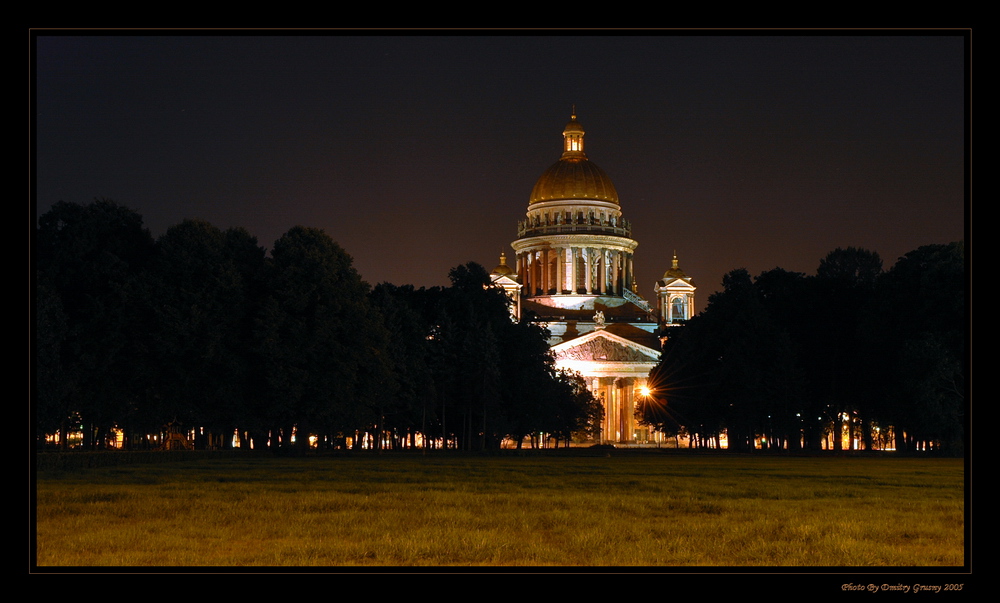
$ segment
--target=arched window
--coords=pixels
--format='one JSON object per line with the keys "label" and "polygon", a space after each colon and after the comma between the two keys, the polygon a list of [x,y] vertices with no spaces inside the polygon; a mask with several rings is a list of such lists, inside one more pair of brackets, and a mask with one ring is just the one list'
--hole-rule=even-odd
{"label": "arched window", "polygon": [[672,320],[687,320],[686,311],[686,300],[682,297],[675,297],[672,301],[672,307],[671,314]]}

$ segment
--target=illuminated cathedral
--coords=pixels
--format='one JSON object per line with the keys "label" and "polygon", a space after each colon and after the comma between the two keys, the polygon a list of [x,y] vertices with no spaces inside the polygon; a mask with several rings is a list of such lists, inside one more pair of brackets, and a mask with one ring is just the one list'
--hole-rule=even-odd
{"label": "illuminated cathedral", "polygon": [[531,191],[525,220],[518,222],[518,238],[510,244],[517,255],[510,266],[504,253],[492,274],[493,281],[511,296],[516,317],[529,316],[546,326],[551,334],[549,343],[558,367],[577,371],[585,377],[589,388],[604,405],[605,417],[601,432],[602,442],[634,442],[648,440],[648,432],[635,419],[635,410],[646,390],[648,373],[658,362],[663,328],[690,318],[694,313],[695,284],[679,267],[675,253],[671,267],[655,285],[656,304],[654,308],[637,293],[632,259],[638,243],[633,239],[630,222],[624,218],[616,189],[607,174],[584,154],[584,130],[574,115],[564,129],[562,157],[542,174]]}

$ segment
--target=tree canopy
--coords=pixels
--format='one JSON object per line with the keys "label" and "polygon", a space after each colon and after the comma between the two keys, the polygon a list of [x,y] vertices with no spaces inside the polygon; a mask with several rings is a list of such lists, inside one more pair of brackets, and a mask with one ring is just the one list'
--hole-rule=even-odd
{"label": "tree canopy", "polygon": [[964,243],[922,247],[906,255],[885,273],[878,253],[856,248],[836,249],[821,260],[814,277],[775,268],[752,279],[745,269],[734,270],[723,277],[723,290],[711,296],[704,311],[681,327],[670,328],[662,359],[650,377],[668,400],[670,411],[646,418],[665,431],[684,427],[704,446],[727,434],[730,449],[743,451],[775,447],[781,449],[862,447],[868,449],[885,447],[890,439],[898,449],[933,448],[961,452],[964,439],[963,421],[966,333]]}
{"label": "tree canopy", "polygon": [[[195,446],[226,448],[237,438],[241,446],[302,453],[313,442],[320,448],[421,446],[487,451],[541,432],[565,441],[600,424],[602,409],[578,375],[556,370],[543,327],[529,320],[512,321],[507,297],[481,265],[467,262],[450,270],[450,287],[419,288],[383,283],[372,289],[354,269],[351,256],[320,229],[296,226],[277,239],[269,254],[242,228],[220,229],[202,220],[185,220],[154,240],[136,211],[103,198],[88,204],[58,203],[39,218],[35,234],[34,366],[36,435],[82,432],[82,448],[101,448],[118,429],[127,447],[159,447],[171,425],[197,432]],[[968,374],[965,242],[920,247],[902,257],[886,272],[876,252],[850,247],[829,252],[811,276],[775,268],[753,277],[743,268],[728,273],[702,313],[668,330],[661,360],[648,379],[654,390],[642,418],[667,434],[686,430],[699,446],[717,445],[724,433],[732,450],[849,448],[962,451],[965,444],[965,384]]]}
{"label": "tree canopy", "polygon": [[170,429],[196,430],[196,447],[231,447],[235,433],[241,446],[300,453],[313,443],[320,448],[417,446],[444,446],[477,450],[498,448],[502,440],[542,431],[566,437],[594,417],[593,400],[572,376],[556,373],[544,330],[529,322],[512,322],[505,292],[493,286],[484,267],[470,262],[450,270],[450,287],[423,289],[384,283],[372,289],[354,269],[351,257],[322,230],[296,226],[277,239],[269,254],[243,229],[222,230],[203,220],[184,220],[154,241],[136,212],[108,200],[85,204],[59,203],[40,218],[35,240],[38,261],[35,316],[36,349],[37,435],[83,429],[85,448],[103,447],[113,427],[123,431],[126,447],[158,447]]}

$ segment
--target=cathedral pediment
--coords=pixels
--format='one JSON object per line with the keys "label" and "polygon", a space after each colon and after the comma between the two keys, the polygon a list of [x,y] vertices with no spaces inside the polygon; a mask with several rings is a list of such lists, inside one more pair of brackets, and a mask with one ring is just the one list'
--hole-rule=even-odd
{"label": "cathedral pediment", "polygon": [[659,352],[653,349],[626,339],[603,330],[599,330],[552,347],[558,363],[567,361],[609,363],[657,363],[659,358]]}

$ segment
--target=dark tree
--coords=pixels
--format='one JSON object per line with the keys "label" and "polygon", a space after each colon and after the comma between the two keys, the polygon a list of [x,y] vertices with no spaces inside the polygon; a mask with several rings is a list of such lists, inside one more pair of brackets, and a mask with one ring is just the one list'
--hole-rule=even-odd
{"label": "dark tree", "polygon": [[269,266],[268,293],[258,316],[256,349],[262,369],[268,422],[273,439],[281,449],[290,449],[293,431],[299,451],[305,451],[310,433],[329,437],[366,431],[377,424],[377,409],[392,392],[387,351],[388,337],[381,317],[368,303],[368,287],[352,266],[352,259],[321,230],[296,226],[276,241]]}
{"label": "dark tree", "polygon": [[[875,287],[881,271],[882,262],[877,253],[862,248],[835,249],[821,261],[816,276],[810,280],[810,295],[806,301],[811,310],[809,336],[802,349],[808,382],[811,386],[808,399],[811,405],[807,412],[812,416],[822,417],[831,428],[834,451],[842,448],[842,430],[848,430],[853,444],[856,430],[864,439],[870,430],[866,422],[871,420],[870,399],[868,395],[872,381],[878,378],[872,371],[863,351],[863,333],[861,327],[874,299]],[[814,436],[810,442],[813,448],[819,448],[819,443]],[[871,442],[866,439],[865,444],[870,448]]]}
{"label": "dark tree", "polygon": [[100,199],[86,205],[59,202],[40,218],[35,240],[40,305],[36,317],[37,341],[44,346],[41,369],[56,380],[39,388],[43,403],[37,407],[39,421],[50,428],[56,422],[66,426],[71,417],[83,427],[83,447],[96,448],[108,437],[112,427],[121,423],[144,399],[148,374],[147,325],[142,314],[144,273],[153,252],[153,241],[139,214],[112,201]]}
{"label": "dark tree", "polygon": [[431,330],[430,325],[418,308],[417,293],[412,286],[397,287],[386,282],[376,286],[371,295],[372,305],[381,313],[392,342],[387,351],[388,359],[393,377],[393,388],[390,396],[385,397],[386,405],[379,408],[380,422],[380,431],[387,434],[394,447],[402,444],[407,438],[409,447],[415,447],[415,438],[417,433],[427,434],[428,420],[434,421],[434,406],[430,402],[437,398],[429,364],[430,344],[428,337]]}
{"label": "dark tree", "polygon": [[[72,373],[70,367],[64,364],[64,347],[68,333],[68,318],[63,310],[60,296],[49,278],[39,278],[35,290],[35,305],[33,315],[35,327],[34,348],[35,352],[36,438],[41,442],[45,434],[65,431],[73,415],[69,397],[74,384],[71,379]],[[62,444],[67,444],[64,437]]]}
{"label": "dark tree", "polygon": [[882,261],[877,253],[861,248],[849,247],[845,249],[837,248],[822,259],[817,270],[817,277],[822,280],[840,280],[847,286],[852,288],[871,289],[882,272]]}
{"label": "dark tree", "polygon": [[472,450],[499,446],[495,433],[502,424],[500,384],[501,356],[499,346],[503,333],[511,325],[507,298],[502,290],[492,285],[488,272],[480,264],[468,263],[452,269],[449,275],[452,284],[444,293],[443,302],[447,328],[441,331],[444,357],[455,363],[450,367],[440,367],[448,373],[444,378],[442,413],[450,423],[448,431],[456,435],[460,448]]}
{"label": "dark tree", "polygon": [[587,388],[585,379],[578,373],[569,371],[558,371],[555,376],[551,402],[554,407],[553,421],[547,430],[553,437],[563,440],[567,448],[573,438],[594,438],[599,436],[604,414],[604,407]]}
{"label": "dark tree", "polygon": [[251,330],[264,262],[264,251],[245,230],[223,231],[204,221],[186,220],[172,227],[158,240],[151,295],[155,328],[158,404],[149,410],[160,423],[178,419],[187,424],[195,424],[208,430],[203,439],[200,432],[195,444],[229,447],[237,425],[254,421],[247,413],[247,400],[253,391],[250,362]]}
{"label": "dark tree", "polygon": [[965,383],[968,373],[968,323],[966,292],[967,282],[964,241],[944,245],[930,245],[921,247],[901,257],[880,282],[877,308],[866,331],[869,335],[868,345],[876,351],[877,368],[888,377],[876,391],[879,413],[884,423],[895,426],[897,445],[903,449],[923,448],[935,442],[948,452],[961,453],[964,446]]}

